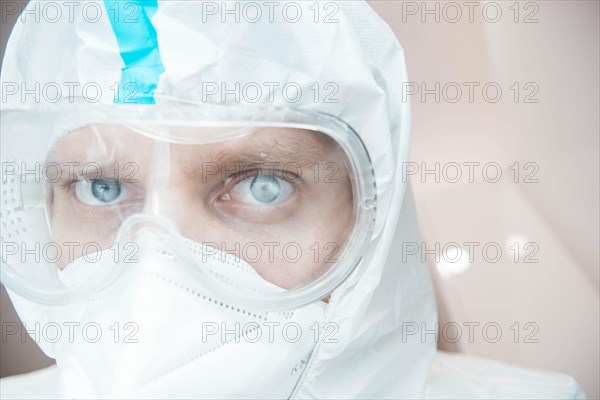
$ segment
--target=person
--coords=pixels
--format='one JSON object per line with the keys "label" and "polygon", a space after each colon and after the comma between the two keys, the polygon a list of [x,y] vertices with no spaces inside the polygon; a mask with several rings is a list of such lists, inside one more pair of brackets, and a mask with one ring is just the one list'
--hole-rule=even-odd
{"label": "person", "polygon": [[134,0],[89,2],[81,8],[61,2],[62,18],[27,19],[46,5],[31,1],[10,37],[2,69],[2,279],[27,330],[39,330],[38,346],[57,363],[48,369],[0,381],[3,397],[114,398],[341,398],[504,397],[508,395],[573,398],[583,394],[572,378],[437,353],[435,340],[436,302],[425,264],[402,258],[402,242],[419,241],[415,209],[402,170],[409,154],[410,108],[401,96],[402,82],[408,82],[403,50],[390,29],[365,2],[278,2],[264,3]]}

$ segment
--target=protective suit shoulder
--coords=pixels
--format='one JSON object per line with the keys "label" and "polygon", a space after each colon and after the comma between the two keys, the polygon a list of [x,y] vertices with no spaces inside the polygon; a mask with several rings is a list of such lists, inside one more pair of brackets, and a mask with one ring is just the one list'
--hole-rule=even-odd
{"label": "protective suit shoulder", "polygon": [[563,374],[545,371],[533,370],[462,354],[442,352],[438,351],[433,363],[426,387],[425,395],[426,399],[494,399],[498,398],[507,399],[586,399],[584,391],[572,377]]}
{"label": "protective suit shoulder", "polygon": [[49,367],[24,374],[7,377],[0,379],[0,397],[2,400],[17,399],[53,399],[60,398],[58,380],[58,372],[55,364]]}

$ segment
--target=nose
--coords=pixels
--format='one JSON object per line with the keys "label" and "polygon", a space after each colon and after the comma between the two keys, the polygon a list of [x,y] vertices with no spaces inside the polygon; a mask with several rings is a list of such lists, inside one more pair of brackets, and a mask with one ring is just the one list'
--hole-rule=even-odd
{"label": "nose", "polygon": [[139,230],[146,230],[151,228],[156,232],[167,234],[177,234],[198,241],[202,240],[195,229],[202,219],[202,226],[207,226],[208,222],[205,217],[206,210],[202,201],[198,199],[198,194],[191,192],[190,185],[183,182],[179,184],[174,183],[162,186],[153,185],[148,191],[138,215],[131,215],[128,219],[134,217],[130,222],[131,226],[123,234],[134,233]]}
{"label": "nose", "polygon": [[161,240],[175,235],[179,235],[179,230],[176,224],[169,219],[155,214],[136,214],[129,217],[122,223],[117,236],[117,242],[123,243],[133,241],[138,243],[143,241],[148,238],[154,239],[153,241],[160,243]]}

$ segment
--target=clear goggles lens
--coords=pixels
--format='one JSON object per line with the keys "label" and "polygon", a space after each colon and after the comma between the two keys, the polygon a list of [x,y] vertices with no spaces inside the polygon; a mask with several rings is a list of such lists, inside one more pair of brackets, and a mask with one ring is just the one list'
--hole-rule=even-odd
{"label": "clear goggles lens", "polygon": [[[117,106],[103,108],[72,110],[5,111],[2,115],[2,280],[10,289],[42,303],[65,303],[89,296],[111,284],[121,273],[147,255],[149,242],[157,255],[179,259],[198,283],[211,286],[223,296],[234,296],[267,308],[292,308],[326,296],[349,275],[361,259],[372,232],[375,202],[373,176],[368,156],[358,136],[346,125],[330,116],[278,110],[204,109],[193,107]],[[74,265],[89,269],[85,279],[64,279],[61,273]],[[236,269],[241,274],[254,274],[269,285],[249,286],[236,278]],[[236,265],[232,273],[222,265]]]}

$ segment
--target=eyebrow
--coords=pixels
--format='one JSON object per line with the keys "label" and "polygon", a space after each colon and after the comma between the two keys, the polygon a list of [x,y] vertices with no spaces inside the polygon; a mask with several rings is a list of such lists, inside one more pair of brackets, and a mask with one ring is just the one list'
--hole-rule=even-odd
{"label": "eyebrow", "polygon": [[[211,145],[198,144],[198,146],[208,148],[207,152],[202,152],[201,163],[212,163],[228,171],[243,170],[252,168],[256,169],[287,164],[295,164],[301,167],[309,167],[332,159],[332,154],[340,150],[335,141],[326,134],[298,128],[260,127],[243,137],[237,137],[220,142],[216,149],[210,149]],[[125,154],[113,153],[108,157],[89,157],[89,149],[83,155],[76,146],[67,146],[50,152],[47,162],[72,160],[82,162],[86,159],[99,165],[102,176],[115,175],[114,163],[118,163],[117,173],[120,177],[123,173]],[[181,160],[182,172],[191,175],[199,174],[197,158],[185,156]],[[82,172],[80,168],[75,168],[78,175]],[[175,146],[183,146],[188,147],[182,144],[175,144]],[[87,145],[85,141],[81,145]]]}
{"label": "eyebrow", "polygon": [[[229,148],[208,155],[205,161],[220,164],[227,168],[234,165],[242,168],[264,164],[277,164],[294,163],[300,166],[310,166],[330,159],[330,154],[338,148],[333,140],[323,134],[299,129],[285,129],[285,131],[291,131],[296,133],[285,135],[268,134],[261,137],[260,133],[270,128],[263,128],[252,133],[246,138],[238,138],[224,144],[230,144]],[[280,127],[277,131],[283,131]]]}
{"label": "eyebrow", "polygon": [[296,137],[281,137],[273,139],[263,138],[254,138],[251,142],[247,143],[239,142],[234,146],[240,149],[233,152],[227,151],[221,153],[219,158],[223,160],[227,160],[235,158],[240,159],[240,158],[258,161],[269,159],[281,159],[288,162],[292,160],[301,164],[309,164],[326,160],[333,149],[333,143],[328,143],[324,148],[323,143],[315,138],[309,136],[299,135]]}

